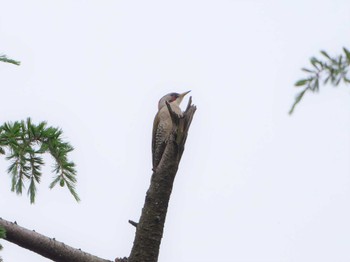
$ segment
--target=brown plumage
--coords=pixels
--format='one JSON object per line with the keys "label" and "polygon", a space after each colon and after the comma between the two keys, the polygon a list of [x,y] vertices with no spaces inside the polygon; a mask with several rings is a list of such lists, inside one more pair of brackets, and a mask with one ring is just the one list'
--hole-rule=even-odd
{"label": "brown plumage", "polygon": [[158,111],[155,117],[153,126],[152,145],[152,154],[153,170],[155,171],[162,158],[166,145],[172,129],[172,120],[166,105],[166,101],[169,103],[173,111],[179,115],[182,115],[182,112],[179,106],[185,95],[191,91],[180,94],[176,93],[170,93],[166,95],[161,98],[158,104]]}

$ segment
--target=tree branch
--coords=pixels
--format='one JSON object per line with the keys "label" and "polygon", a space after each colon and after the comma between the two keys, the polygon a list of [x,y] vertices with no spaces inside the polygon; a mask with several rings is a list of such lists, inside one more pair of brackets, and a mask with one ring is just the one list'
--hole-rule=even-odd
{"label": "tree branch", "polygon": [[58,182],[62,188],[65,184],[75,199],[79,201],[79,197],[75,190],[75,185],[77,181],[76,176],[77,174],[74,162],[68,161],[68,153],[72,151],[73,147],[68,143],[63,141],[62,136],[62,130],[52,127],[47,127],[46,122],[42,122],[37,125],[33,124],[30,118],[25,121],[17,121],[13,123],[9,122],[0,126],[0,154],[5,155],[7,160],[11,162],[7,172],[12,175],[12,186],[11,190],[16,192],[17,194],[21,194],[27,182],[29,183],[28,194],[30,197],[30,203],[34,203],[36,192],[36,184],[40,183],[40,179],[42,175],[41,168],[44,164],[42,155],[49,152],[55,161],[54,170],[56,177],[50,185],[51,190]]}
{"label": "tree branch", "polygon": [[304,86],[304,89],[296,95],[295,100],[289,112],[290,116],[292,114],[296,106],[302,99],[306,92],[318,92],[321,84],[325,85],[330,82],[335,87],[342,83],[349,84],[350,82],[349,67],[350,69],[350,51],[344,47],[343,50],[344,54],[342,54],[336,57],[332,57],[325,51],[320,52],[327,60],[321,60],[315,57],[310,58],[311,68],[302,68],[302,71],[306,72],[308,75],[306,78],[298,80],[294,85],[299,88]]}
{"label": "tree branch", "polygon": [[5,240],[6,240],[43,256],[54,261],[61,262],[112,262],[112,261],[103,259],[87,253],[75,248],[68,246],[63,243],[47,237],[43,235],[19,226],[15,223],[10,222],[0,218],[0,226],[6,230],[6,235]]}
{"label": "tree branch", "polygon": [[129,223],[135,227],[137,227],[138,223],[131,220],[128,220]]}
{"label": "tree branch", "polygon": [[173,122],[173,129],[165,149],[161,160],[157,168],[153,173],[150,186],[146,194],[145,202],[139,222],[137,225],[134,243],[128,262],[156,262],[158,259],[160,245],[163,234],[164,225],[169,201],[172,190],[173,184],[180,160],[183,153],[188,131],[194,114],[196,110],[195,106],[191,104],[192,99],[190,97],[189,105],[181,117],[172,111],[171,107],[167,103],[167,106]]}
{"label": "tree branch", "polygon": [[10,63],[16,65],[18,65],[19,67],[20,63],[20,62],[9,58],[5,55],[0,55],[0,62]]}

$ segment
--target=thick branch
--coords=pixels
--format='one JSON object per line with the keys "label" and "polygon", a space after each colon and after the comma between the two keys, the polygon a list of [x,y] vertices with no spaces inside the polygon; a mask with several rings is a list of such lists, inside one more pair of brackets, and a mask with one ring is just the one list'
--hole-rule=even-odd
{"label": "thick branch", "polygon": [[15,223],[10,222],[0,218],[0,226],[6,229],[6,240],[22,247],[30,250],[45,257],[54,261],[61,262],[112,262],[112,261],[103,259],[92,255],[82,251],[80,249],[76,249],[54,239],[49,238],[45,236],[35,232],[19,226]]}
{"label": "thick branch", "polygon": [[147,192],[145,202],[139,222],[136,229],[136,233],[134,243],[128,262],[155,262],[158,260],[159,248],[163,234],[163,230],[169,201],[172,190],[174,180],[182,154],[183,153],[188,131],[194,114],[196,110],[195,105],[190,105],[191,99],[189,105],[181,118],[171,110],[171,107],[167,104],[168,109],[172,119],[173,125],[172,133],[168,141],[161,160],[156,170],[152,175],[150,187]]}

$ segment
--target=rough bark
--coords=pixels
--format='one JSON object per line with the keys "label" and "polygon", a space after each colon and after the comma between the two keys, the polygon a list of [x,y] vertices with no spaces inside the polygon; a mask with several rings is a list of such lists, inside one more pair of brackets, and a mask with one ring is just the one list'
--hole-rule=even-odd
{"label": "rough bark", "polygon": [[136,227],[136,231],[134,243],[128,262],[156,262],[158,259],[160,245],[163,234],[163,230],[169,201],[172,190],[174,179],[177,172],[179,163],[183,153],[188,131],[196,108],[192,103],[192,99],[190,98],[187,108],[182,117],[180,117],[172,111],[168,103],[167,106],[173,121],[173,128],[172,133],[168,141],[161,160],[157,168],[153,172],[150,186],[146,194],[145,202],[139,222],[134,224]]}
{"label": "rough bark", "polygon": [[13,223],[0,218],[0,226],[6,229],[6,240],[22,247],[30,250],[45,257],[54,261],[61,262],[112,262],[112,261],[100,258],[87,253],[75,248],[69,246],[52,238],[49,238],[45,236],[17,225],[16,223]]}

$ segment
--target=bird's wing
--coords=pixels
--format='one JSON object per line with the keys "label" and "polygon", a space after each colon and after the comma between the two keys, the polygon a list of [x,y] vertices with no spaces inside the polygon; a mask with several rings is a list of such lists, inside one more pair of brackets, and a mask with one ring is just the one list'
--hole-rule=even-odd
{"label": "bird's wing", "polygon": [[159,124],[159,120],[158,113],[160,112],[158,112],[155,117],[154,119],[152,135],[152,158],[153,168],[157,167],[155,165],[155,158],[156,142],[157,128]]}
{"label": "bird's wing", "polygon": [[156,117],[154,121],[153,131],[152,142],[152,154],[153,170],[155,171],[161,160],[166,146],[166,134],[167,134],[166,130],[166,126],[162,125],[159,115],[161,112],[156,115]]}

